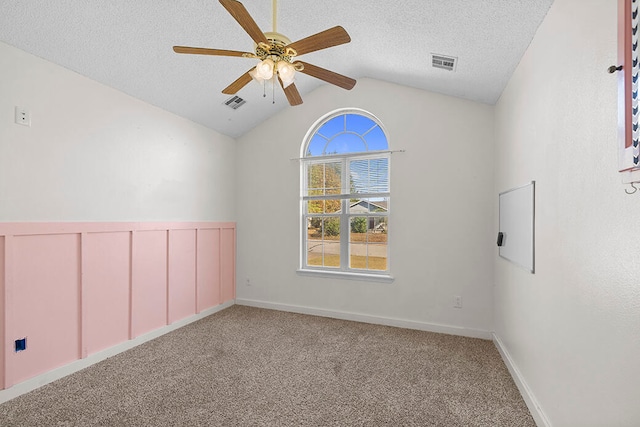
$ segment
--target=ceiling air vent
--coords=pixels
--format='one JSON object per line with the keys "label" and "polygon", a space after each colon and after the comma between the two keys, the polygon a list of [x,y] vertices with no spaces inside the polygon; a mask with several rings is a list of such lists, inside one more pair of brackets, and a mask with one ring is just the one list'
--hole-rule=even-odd
{"label": "ceiling air vent", "polygon": [[432,67],[437,68],[444,69],[450,71],[455,71],[457,61],[457,57],[453,57],[435,54],[431,54],[432,62]]}
{"label": "ceiling air vent", "polygon": [[247,102],[243,99],[237,96],[234,96],[224,102],[224,104],[235,110],[237,109],[246,103]]}

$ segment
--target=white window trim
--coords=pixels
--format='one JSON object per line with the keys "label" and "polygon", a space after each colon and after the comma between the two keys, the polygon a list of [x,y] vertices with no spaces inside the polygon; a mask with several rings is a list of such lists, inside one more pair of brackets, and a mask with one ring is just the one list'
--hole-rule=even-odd
{"label": "white window trim", "polygon": [[[342,199],[342,207],[339,214],[314,214],[314,216],[340,217],[340,236],[348,236],[350,224],[349,218],[364,215],[349,213],[349,195],[348,191],[349,159],[368,159],[388,158],[389,174],[391,176],[391,153],[387,145],[387,150],[372,151],[330,155],[305,157],[307,147],[311,139],[324,124],[335,117],[347,114],[358,114],[370,118],[380,127],[386,136],[386,132],[379,120],[371,114],[363,110],[355,109],[343,109],[328,114],[321,118],[308,132],[301,147],[300,200],[300,258],[297,273],[301,275],[389,283],[393,282],[394,278],[391,274],[390,237],[387,238],[387,270],[379,272],[367,269],[352,269],[348,267],[348,263],[339,267],[307,266],[307,201],[317,199],[326,199],[326,196],[307,196],[303,194],[306,183],[306,167],[311,164],[326,163],[332,160],[341,162],[343,178],[341,184],[343,188],[340,195],[336,195],[335,199]],[[391,191],[386,193],[359,194],[362,198],[373,197],[387,197],[389,201],[386,214],[367,213],[366,216],[379,216],[388,218],[388,225],[391,230]],[[341,261],[343,254],[349,254],[349,238],[340,238]]]}
{"label": "white window trim", "polygon": [[296,271],[299,275],[317,277],[333,278],[353,280],[359,280],[371,282],[391,283],[396,279],[386,272],[383,274],[378,274],[370,273],[368,269],[366,273],[338,271],[334,271],[314,269],[301,268]]}

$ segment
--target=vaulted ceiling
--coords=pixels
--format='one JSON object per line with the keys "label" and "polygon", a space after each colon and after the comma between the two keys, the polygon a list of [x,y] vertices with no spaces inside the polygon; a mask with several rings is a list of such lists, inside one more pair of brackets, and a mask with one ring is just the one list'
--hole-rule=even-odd
{"label": "vaulted ceiling", "polygon": [[[237,93],[247,102],[236,111],[223,104],[231,97],[220,91],[256,64],[258,60],[245,58],[175,54],[171,46],[179,45],[248,51],[254,51],[254,42],[217,0],[149,0],[96,2],[83,0],[32,1],[26,0],[0,0],[0,40],[152,104],[232,137],[238,137],[269,117],[290,106],[279,87],[272,91],[252,82]],[[350,43],[305,55],[305,61],[356,79],[368,77],[490,104],[496,102],[554,0],[278,0],[277,31],[295,41],[337,25],[344,27],[352,38]],[[241,0],[263,32],[273,31],[272,0]],[[456,70],[448,71],[431,67],[431,53],[457,57]],[[327,83],[299,73],[295,83],[302,96]]]}

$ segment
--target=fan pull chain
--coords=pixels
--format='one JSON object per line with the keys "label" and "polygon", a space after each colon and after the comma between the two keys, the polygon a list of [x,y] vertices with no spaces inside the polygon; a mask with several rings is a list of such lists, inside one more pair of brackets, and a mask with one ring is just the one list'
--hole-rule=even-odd
{"label": "fan pull chain", "polygon": [[273,97],[272,104],[275,104],[275,88],[276,84],[275,83],[277,76],[274,75],[272,87],[272,95]]}

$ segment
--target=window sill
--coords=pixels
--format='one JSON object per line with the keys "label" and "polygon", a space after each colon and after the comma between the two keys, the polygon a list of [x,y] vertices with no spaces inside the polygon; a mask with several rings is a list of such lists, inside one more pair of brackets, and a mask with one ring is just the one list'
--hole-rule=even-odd
{"label": "window sill", "polygon": [[395,280],[392,276],[384,274],[374,274],[360,273],[337,271],[316,270],[306,269],[298,269],[296,274],[307,276],[319,277],[334,278],[374,282],[385,283],[391,283]]}

